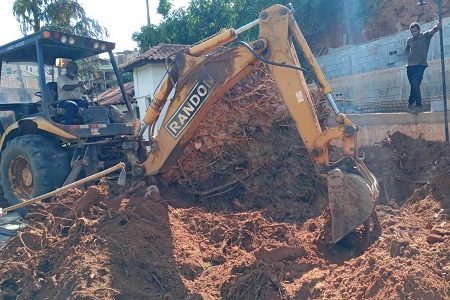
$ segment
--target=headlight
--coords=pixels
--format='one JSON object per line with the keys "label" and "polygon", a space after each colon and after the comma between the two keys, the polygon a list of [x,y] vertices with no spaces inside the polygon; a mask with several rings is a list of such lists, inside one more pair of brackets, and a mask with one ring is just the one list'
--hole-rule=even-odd
{"label": "headlight", "polygon": [[72,37],[71,36],[68,40],[69,44],[72,45],[75,43],[75,39]]}
{"label": "headlight", "polygon": [[62,36],[60,40],[62,43],[66,43],[67,41],[67,37],[66,36]]}

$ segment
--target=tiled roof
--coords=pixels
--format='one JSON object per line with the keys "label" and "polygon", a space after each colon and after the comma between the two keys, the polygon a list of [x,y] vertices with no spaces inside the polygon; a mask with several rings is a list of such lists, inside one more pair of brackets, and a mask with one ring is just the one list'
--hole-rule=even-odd
{"label": "tiled roof", "polygon": [[170,58],[174,54],[180,51],[189,47],[189,45],[171,44],[165,44],[161,43],[156,46],[145,52],[127,64],[122,67],[124,71],[129,71],[137,67],[144,65],[153,61],[159,61],[164,60]]}
{"label": "tiled roof", "polygon": [[[104,105],[119,104],[124,103],[122,95],[119,87],[117,86],[107,90],[99,95],[98,96],[98,101],[100,105]],[[134,97],[134,81],[123,84],[127,95],[132,98]]]}

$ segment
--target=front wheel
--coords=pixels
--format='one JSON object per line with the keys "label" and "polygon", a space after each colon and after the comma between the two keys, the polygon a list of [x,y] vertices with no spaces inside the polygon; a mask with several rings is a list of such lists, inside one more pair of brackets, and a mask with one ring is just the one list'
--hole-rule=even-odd
{"label": "front wheel", "polygon": [[[66,154],[58,142],[37,134],[31,134],[17,137],[10,141],[2,152],[0,172],[1,183],[3,187],[5,197],[10,205],[14,205],[37,196],[47,193],[61,186],[64,182],[70,172],[70,165]],[[23,208],[16,211],[22,216],[26,215],[27,210]]]}

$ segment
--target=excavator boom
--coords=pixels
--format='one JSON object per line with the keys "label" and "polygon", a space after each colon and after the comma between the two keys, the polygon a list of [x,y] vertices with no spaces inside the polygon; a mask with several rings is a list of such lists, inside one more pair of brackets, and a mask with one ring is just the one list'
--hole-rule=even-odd
{"label": "excavator boom", "polygon": [[[254,69],[257,62],[262,61],[266,63],[275,81],[290,112],[302,139],[320,175],[327,177],[330,207],[332,219],[332,241],[337,242],[369,218],[373,212],[379,193],[378,182],[356,153],[356,141],[357,127],[344,114],[340,113],[331,95],[331,90],[290,10],[282,5],[275,5],[261,12],[258,20],[238,30],[229,29],[183,52],[177,53],[164,83],[152,101],[143,120],[146,124],[154,126],[171,91],[176,87],[176,92],[163,117],[162,126],[157,136],[152,139],[152,146],[147,159],[143,164],[147,174],[154,174],[164,171],[178,159],[198,125],[209,110],[220,97]],[[328,99],[335,113],[339,126],[322,131],[319,124],[315,107],[311,98],[303,73],[308,71],[301,67],[294,45],[295,41],[310,69],[309,73],[318,85],[320,90]],[[234,47],[221,51],[220,47],[237,39],[239,32],[259,24],[259,39],[248,44],[240,42]],[[335,139],[340,139],[345,157],[334,163],[329,162],[328,145]]]}

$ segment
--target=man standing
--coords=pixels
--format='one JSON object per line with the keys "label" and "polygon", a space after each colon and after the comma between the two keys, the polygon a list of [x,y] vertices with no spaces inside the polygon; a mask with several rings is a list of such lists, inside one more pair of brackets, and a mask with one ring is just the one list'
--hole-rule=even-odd
{"label": "man standing", "polygon": [[[427,60],[427,55],[431,39],[435,33],[439,31],[442,27],[442,23],[439,23],[430,30],[423,33],[420,30],[420,26],[416,21],[410,25],[409,29],[412,35],[407,40],[405,51],[405,57],[407,61],[407,74],[409,82],[411,86],[410,94],[407,108],[409,113],[416,114],[423,112],[420,87],[425,69],[428,65]],[[414,109],[414,102],[416,107]]]}
{"label": "man standing", "polygon": [[78,65],[73,61],[69,61],[66,66],[66,74],[59,76],[57,80],[58,94],[58,100],[66,100],[58,105],[60,107],[66,109],[66,114],[65,125],[71,125],[74,123],[74,119],[79,107],[87,108],[89,103],[81,99],[83,95],[92,93],[93,89],[92,87],[89,89],[85,89],[84,82],[79,80],[78,76]]}

